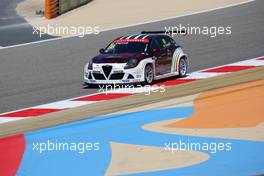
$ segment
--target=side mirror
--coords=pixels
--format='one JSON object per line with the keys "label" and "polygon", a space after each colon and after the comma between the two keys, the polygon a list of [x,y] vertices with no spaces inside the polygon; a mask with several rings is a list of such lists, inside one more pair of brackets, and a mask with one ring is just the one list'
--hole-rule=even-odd
{"label": "side mirror", "polygon": [[102,48],[98,51],[102,54],[104,54],[105,53],[105,49]]}
{"label": "side mirror", "polygon": [[159,48],[153,48],[151,51],[152,56],[154,54],[160,53],[159,52],[162,50]]}

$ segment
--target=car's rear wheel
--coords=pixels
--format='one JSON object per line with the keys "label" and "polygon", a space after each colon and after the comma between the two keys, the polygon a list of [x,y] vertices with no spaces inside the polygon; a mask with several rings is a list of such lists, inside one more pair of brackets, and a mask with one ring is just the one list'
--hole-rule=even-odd
{"label": "car's rear wheel", "polygon": [[186,59],[182,58],[181,58],[179,62],[179,76],[181,77],[185,77],[187,73],[187,64]]}
{"label": "car's rear wheel", "polygon": [[146,64],[145,70],[144,74],[145,72],[145,84],[151,84],[153,82],[154,78],[154,73],[153,68],[149,63],[147,66]]}

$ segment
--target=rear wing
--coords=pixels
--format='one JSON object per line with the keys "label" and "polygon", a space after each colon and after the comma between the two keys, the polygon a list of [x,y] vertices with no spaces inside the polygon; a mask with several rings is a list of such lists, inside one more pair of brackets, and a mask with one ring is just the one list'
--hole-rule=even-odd
{"label": "rear wing", "polygon": [[142,31],[141,34],[164,34],[173,36],[174,35],[178,34],[183,35],[187,35],[187,31],[185,30],[167,30],[161,31],[163,30],[159,31]]}

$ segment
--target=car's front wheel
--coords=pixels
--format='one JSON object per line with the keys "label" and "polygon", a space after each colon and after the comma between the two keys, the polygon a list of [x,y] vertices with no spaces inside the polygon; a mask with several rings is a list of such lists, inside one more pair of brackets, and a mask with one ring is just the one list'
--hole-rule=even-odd
{"label": "car's front wheel", "polygon": [[187,64],[186,59],[182,58],[181,58],[179,62],[179,76],[181,77],[185,77],[187,73]]}
{"label": "car's front wheel", "polygon": [[145,72],[145,84],[151,84],[153,82],[154,78],[154,73],[153,68],[149,63],[147,66],[146,64],[145,70],[144,74]]}

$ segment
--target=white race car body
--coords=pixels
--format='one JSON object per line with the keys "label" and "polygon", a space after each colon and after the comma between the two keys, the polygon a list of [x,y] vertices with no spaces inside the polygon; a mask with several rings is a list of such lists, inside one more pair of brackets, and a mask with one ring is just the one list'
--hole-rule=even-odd
{"label": "white race car body", "polygon": [[[148,64],[153,68],[153,80],[157,80],[173,76],[180,75],[180,60],[183,59],[186,64],[186,71],[188,64],[188,59],[186,54],[185,54],[180,46],[177,46],[172,48],[166,49],[166,57],[152,55],[148,53],[140,53],[146,57],[142,58],[138,61],[137,65],[131,68],[127,68],[127,62],[121,63],[110,62],[108,61],[104,63],[100,59],[100,62],[92,62],[86,64],[84,68],[84,82],[87,84],[119,84],[136,83],[140,83],[145,82],[146,78],[145,69]],[[117,56],[120,58],[123,56]],[[131,41],[131,39],[128,40]]]}

